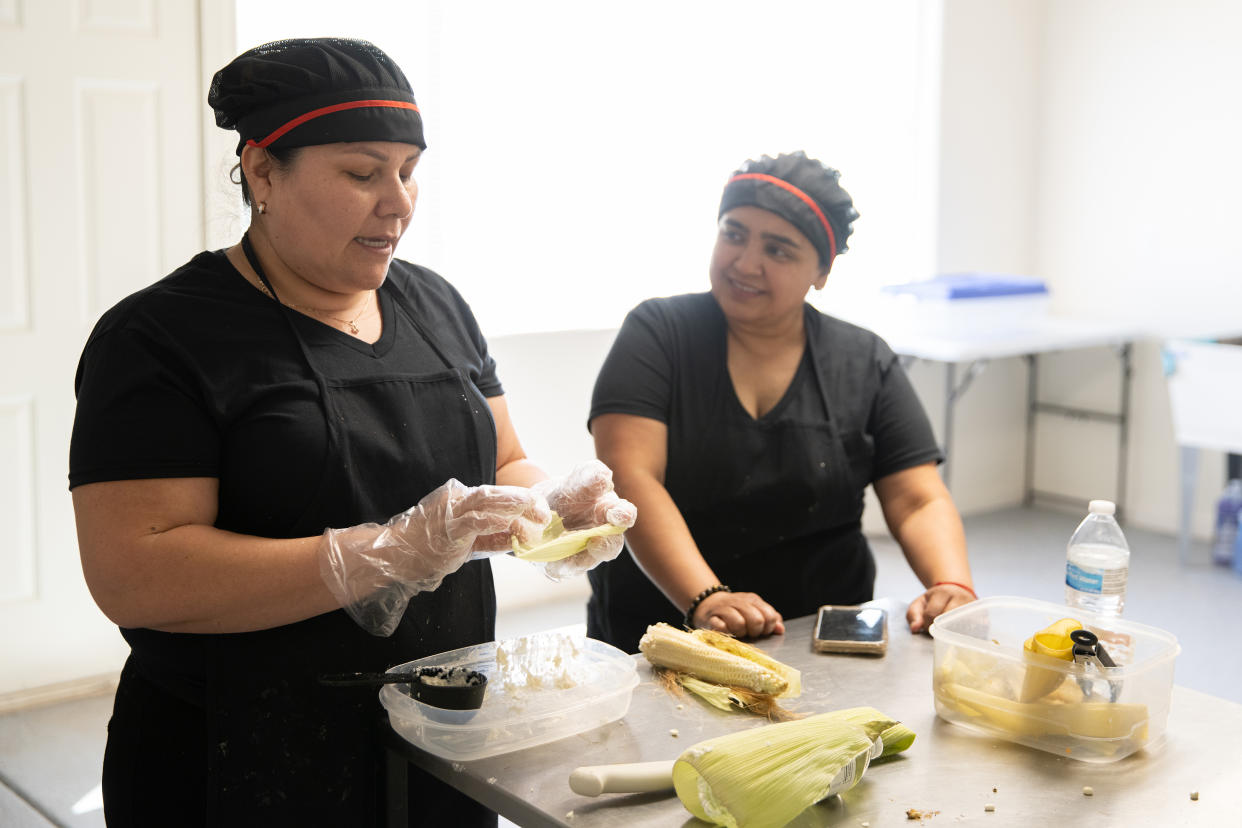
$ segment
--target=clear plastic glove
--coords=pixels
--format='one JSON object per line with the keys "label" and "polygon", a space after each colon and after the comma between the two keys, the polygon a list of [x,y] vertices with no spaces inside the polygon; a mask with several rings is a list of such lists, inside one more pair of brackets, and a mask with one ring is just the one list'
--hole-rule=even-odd
{"label": "clear plastic glove", "polygon": [[417,505],[382,524],[368,523],[344,529],[327,529],[318,549],[321,576],[346,611],[362,627],[376,636],[389,636],[395,630],[412,595],[437,588],[443,579],[469,560],[511,550],[511,536],[530,543],[538,539],[552,517],[542,496],[523,487],[486,485],[472,488],[452,479],[423,498]]}
{"label": "clear plastic glove", "polygon": [[[566,477],[543,481],[533,486],[534,491],[544,496],[550,508],[560,516],[567,530],[586,529],[607,523],[626,528],[633,526],[637,513],[636,507],[630,502],[619,497],[613,489],[612,471],[600,461],[594,460],[575,467]],[[606,537],[591,538],[585,551],[561,560],[544,564],[544,574],[552,580],[560,581],[583,573],[599,564],[616,558],[624,546],[623,533]]]}

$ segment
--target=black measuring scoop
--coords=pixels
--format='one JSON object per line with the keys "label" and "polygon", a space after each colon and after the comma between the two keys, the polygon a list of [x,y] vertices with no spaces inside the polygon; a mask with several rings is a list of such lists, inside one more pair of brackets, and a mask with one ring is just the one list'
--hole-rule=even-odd
{"label": "black measuring scoop", "polygon": [[448,710],[473,710],[481,707],[486,690],[487,676],[481,672],[461,667],[428,666],[418,668],[412,672],[350,673],[320,676],[319,683],[331,686],[373,686],[385,684],[408,684],[407,691],[411,697],[426,704]]}

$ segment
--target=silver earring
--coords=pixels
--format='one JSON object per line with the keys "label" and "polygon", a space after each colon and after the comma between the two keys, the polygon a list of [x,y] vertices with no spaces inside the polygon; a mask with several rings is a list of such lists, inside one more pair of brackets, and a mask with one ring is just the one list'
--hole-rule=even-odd
{"label": "silver earring", "polygon": [[260,201],[257,206],[257,210],[260,215],[265,214],[267,210],[267,206],[265,201]]}

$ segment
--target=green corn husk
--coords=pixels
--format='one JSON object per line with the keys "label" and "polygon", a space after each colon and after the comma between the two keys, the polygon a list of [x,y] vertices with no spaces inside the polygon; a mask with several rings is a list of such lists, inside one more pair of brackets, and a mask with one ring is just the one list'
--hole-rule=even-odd
{"label": "green corn husk", "polygon": [[744,711],[765,716],[774,721],[786,721],[798,717],[781,706],[774,695],[753,692],[744,688],[716,684],[699,679],[684,673],[678,673],[662,668],[655,668],[674,682],[716,708],[730,712]]}
{"label": "green corn husk", "polygon": [[832,782],[844,768],[852,764],[852,775],[836,793],[854,786],[868,765],[868,753],[876,737],[897,724],[884,718],[859,725],[831,712],[789,722],[773,724],[708,740],[685,751],[675,762],[673,772],[674,789],[684,806],[699,819],[731,828],[778,828],[787,824],[809,806],[829,796]]}
{"label": "green corn husk", "polygon": [[[880,734],[883,741],[883,750],[881,758],[890,756],[909,748],[916,738],[915,732],[900,722],[895,722]],[[862,706],[834,711],[819,715],[833,717],[859,725],[863,725],[871,721],[889,718],[875,708]]]}
{"label": "green corn husk", "polygon": [[520,559],[535,562],[549,562],[564,559],[585,550],[590,539],[596,537],[604,537],[621,533],[625,531],[624,527],[606,524],[586,529],[566,531],[562,520],[559,515],[553,513],[553,519],[545,529],[541,538],[536,544],[522,545],[516,537],[511,538],[513,555]]}

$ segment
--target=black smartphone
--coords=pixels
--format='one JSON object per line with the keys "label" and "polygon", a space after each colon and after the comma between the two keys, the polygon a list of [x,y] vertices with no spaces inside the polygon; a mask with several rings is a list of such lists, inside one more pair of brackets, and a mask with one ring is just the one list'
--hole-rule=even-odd
{"label": "black smartphone", "polygon": [[826,605],[820,607],[813,635],[813,646],[816,651],[827,652],[882,654],[886,651],[887,639],[887,613],[884,609],[875,607]]}

